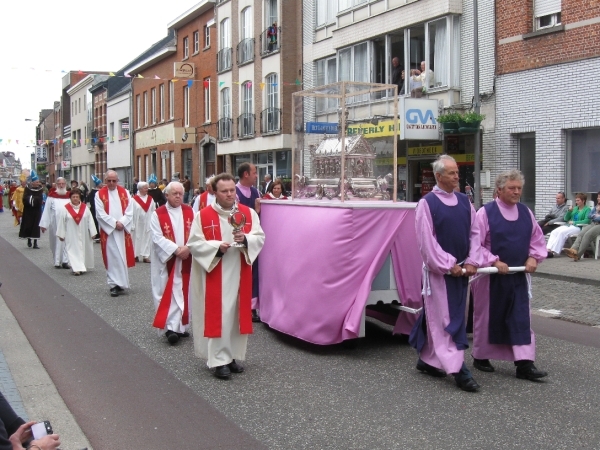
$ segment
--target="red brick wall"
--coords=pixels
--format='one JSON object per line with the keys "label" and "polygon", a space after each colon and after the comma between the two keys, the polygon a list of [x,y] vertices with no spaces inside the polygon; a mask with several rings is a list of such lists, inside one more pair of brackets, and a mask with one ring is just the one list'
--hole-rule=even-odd
{"label": "red brick wall", "polygon": [[[174,62],[180,62],[184,60],[183,39],[187,37],[189,44],[189,57],[185,61],[194,63],[196,72],[195,79],[190,89],[189,126],[197,130],[196,142],[200,141],[205,135],[202,131],[205,131],[216,140],[218,115],[218,87],[216,69],[216,59],[217,37],[215,25],[210,28],[210,48],[204,48],[204,25],[215,16],[212,9],[177,30],[177,52],[139,73],[145,78],[133,78],[133,120],[130,126],[133,133],[139,130],[149,129],[173,122],[175,127],[184,127],[184,89],[187,85],[187,80],[178,80],[174,86],[174,119],[169,118],[169,80],[174,78]],[[167,178],[170,182],[170,175],[174,172],[180,172],[184,177],[182,157],[183,150],[192,148],[192,170],[191,177],[195,187],[200,179],[200,154],[202,150],[197,143],[171,144],[157,146],[157,167],[161,165],[160,150],[175,151],[175,167],[171,167],[170,160],[167,160]],[[204,89],[203,82],[205,78],[210,78],[211,124],[204,125]],[[138,156],[142,156],[142,166],[144,166],[144,156],[150,154],[150,148],[135,150],[133,163],[135,176],[145,180],[148,174],[138,174]],[[156,89],[156,110],[157,123],[153,125],[151,108],[152,88]],[[164,84],[164,122],[160,122],[160,84]],[[144,92],[147,92],[148,102],[148,127],[144,126]],[[196,30],[200,34],[200,51],[195,55],[193,34]],[[137,129],[137,95],[140,95],[141,128]],[[153,78],[157,75],[161,80]]]}
{"label": "red brick wall", "polygon": [[[600,24],[596,24],[548,34],[500,45],[500,40],[533,32],[533,0],[496,0],[496,41],[497,74],[504,74],[572,61],[600,56]],[[561,24],[566,25],[600,16],[600,0],[562,0]]]}

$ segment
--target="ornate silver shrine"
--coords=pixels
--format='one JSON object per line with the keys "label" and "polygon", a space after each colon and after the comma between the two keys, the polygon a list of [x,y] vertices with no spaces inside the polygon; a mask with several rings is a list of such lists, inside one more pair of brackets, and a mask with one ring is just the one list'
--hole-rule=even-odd
{"label": "ornate silver shrine", "polygon": [[[375,150],[361,134],[345,137],[345,192],[348,199],[355,198],[389,200],[388,185],[393,182],[393,177],[390,173],[384,177],[374,178],[374,161],[376,157]],[[341,164],[342,146],[340,137],[330,137],[324,136],[318,146],[314,145],[309,145],[311,173],[311,178],[296,176],[296,197],[321,199],[325,197],[329,199],[341,197]]]}

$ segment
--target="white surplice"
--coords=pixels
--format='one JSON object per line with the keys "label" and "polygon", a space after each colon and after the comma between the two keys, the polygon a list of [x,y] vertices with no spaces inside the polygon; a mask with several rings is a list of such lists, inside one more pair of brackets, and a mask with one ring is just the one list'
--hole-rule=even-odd
{"label": "white surplice", "polygon": [[182,260],[173,255],[179,246],[185,246],[185,236],[183,212],[181,207],[173,208],[167,202],[166,207],[170,218],[176,243],[164,237],[157,214],[153,212],[150,219],[151,238],[152,242],[151,273],[152,291],[155,307],[157,311],[169,277],[167,263],[171,258],[175,258],[175,273],[169,311],[166,322],[165,330],[169,330],[179,333],[184,333],[189,326],[181,324],[184,308],[184,289],[189,289],[189,285],[184,287],[181,271],[182,267]]}
{"label": "white surplice", "polygon": [[[136,200],[132,198],[133,207],[132,238],[134,245],[135,256],[141,260],[143,258],[149,258],[151,252],[152,238],[150,226],[150,219],[156,208],[155,203],[151,198],[150,206],[147,212],[142,208]],[[145,203],[149,196],[140,197]]]}
{"label": "white surplice", "polygon": [[65,243],[56,238],[58,218],[65,205],[70,202],[70,198],[65,199],[48,196],[46,200],[41,219],[39,224],[40,228],[45,228],[49,238],[49,243],[52,253],[53,263],[55,266],[59,266],[63,263],[67,263],[68,261],[67,253],[65,247]]}
{"label": "white surplice", "polygon": [[[209,368],[229,364],[233,359],[244,360],[246,351],[248,335],[241,335],[239,329],[239,305],[240,271],[241,266],[240,251],[244,254],[246,262],[251,265],[258,256],[264,244],[265,237],[258,216],[251,208],[252,226],[250,233],[246,234],[248,248],[229,248],[221,258],[216,256],[222,242],[233,243],[232,227],[228,222],[229,211],[223,211],[216,202],[209,206],[218,211],[222,241],[212,240],[206,240],[202,229],[212,224],[202,224],[200,213],[196,214],[187,244],[194,259],[192,264],[190,297],[194,314],[193,328],[195,355],[206,360]],[[223,265],[222,270],[222,332],[220,338],[204,338],[206,272],[212,271],[220,261]]]}
{"label": "white surplice", "polygon": [[[63,206],[58,219],[56,236],[63,239],[68,257],[69,264],[74,272],[85,272],[89,269],[94,268],[93,237],[96,233],[95,225],[89,207],[86,205],[81,222],[77,224],[67,209]],[[76,213],[79,213],[82,204],[76,206],[71,204]]]}
{"label": "white surplice", "polygon": [[[192,208],[193,206],[194,213],[196,213],[199,211],[201,198],[203,194],[199,194],[196,198],[194,202]],[[210,205],[214,202],[215,198],[215,194],[208,193],[207,196],[207,204],[206,206]]]}
{"label": "white surplice", "polygon": [[[129,288],[129,283],[126,253],[125,230],[130,231],[133,215],[133,209],[132,200],[128,191],[124,190],[129,199],[128,204],[124,214],[119,196],[118,189],[108,190],[110,212],[105,211],[103,202],[98,194],[95,197],[96,217],[100,228],[108,234],[106,246],[107,258],[107,281],[110,288],[117,286],[124,288]],[[124,225],[124,230],[115,230],[117,220]]]}

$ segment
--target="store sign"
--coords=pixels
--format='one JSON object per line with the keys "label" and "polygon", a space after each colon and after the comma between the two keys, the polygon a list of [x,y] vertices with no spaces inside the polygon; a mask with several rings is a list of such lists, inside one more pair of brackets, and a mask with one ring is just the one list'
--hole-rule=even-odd
{"label": "store sign", "polygon": [[434,155],[443,154],[443,148],[440,144],[439,146],[416,147],[408,147],[408,156]]}
{"label": "store sign", "polygon": [[438,100],[428,99],[406,98],[401,98],[401,109],[404,122],[401,128],[401,140],[439,140],[439,135],[438,124],[435,118],[438,113]]}
{"label": "store sign", "polygon": [[394,120],[387,120],[385,121],[380,121],[376,124],[366,123],[352,124],[347,127],[347,136],[355,135],[359,134],[366,138],[371,138],[388,137],[394,135]]}
{"label": "store sign", "polygon": [[61,170],[70,170],[71,166],[71,161],[67,161],[63,160],[60,165]]}
{"label": "store sign", "polygon": [[36,159],[38,163],[43,163],[47,162],[47,151],[46,147],[41,146],[37,146],[36,149]]}
{"label": "store sign", "polygon": [[194,63],[180,62],[174,62],[174,76],[180,78],[194,78],[195,72],[195,67]]}

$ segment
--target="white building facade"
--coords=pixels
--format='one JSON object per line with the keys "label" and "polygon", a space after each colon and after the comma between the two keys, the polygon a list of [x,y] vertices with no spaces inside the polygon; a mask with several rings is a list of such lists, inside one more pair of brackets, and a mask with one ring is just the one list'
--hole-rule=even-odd
{"label": "white building facade", "polygon": [[88,183],[91,175],[94,171],[95,156],[91,132],[93,129],[93,124],[92,95],[89,90],[93,83],[95,75],[90,74],[76,84],[67,91],[70,100],[71,122],[71,180],[84,181]]}
{"label": "white building facade", "polygon": [[127,180],[131,173],[132,159],[132,152],[130,134],[130,124],[131,92],[130,85],[124,86],[126,87],[107,99],[107,121],[108,127],[107,150],[107,168],[117,172],[121,181]]}

